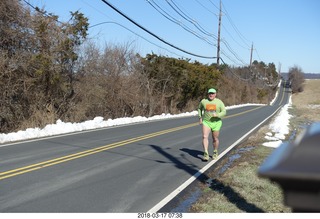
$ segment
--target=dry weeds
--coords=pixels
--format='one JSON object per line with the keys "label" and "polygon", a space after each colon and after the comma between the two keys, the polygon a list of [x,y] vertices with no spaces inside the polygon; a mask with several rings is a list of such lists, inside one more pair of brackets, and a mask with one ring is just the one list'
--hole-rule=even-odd
{"label": "dry weeds", "polygon": [[300,93],[293,94],[292,97],[292,102],[293,110],[297,110],[294,113],[295,117],[301,121],[310,122],[320,121],[320,80],[318,79],[314,79],[312,80],[306,80],[304,84],[304,91]]}

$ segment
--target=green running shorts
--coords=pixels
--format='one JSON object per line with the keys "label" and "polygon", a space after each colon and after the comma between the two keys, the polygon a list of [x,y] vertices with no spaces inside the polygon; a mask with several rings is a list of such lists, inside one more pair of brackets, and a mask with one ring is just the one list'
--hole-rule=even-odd
{"label": "green running shorts", "polygon": [[203,126],[204,125],[210,128],[211,128],[212,131],[219,131],[221,129],[222,125],[222,120],[220,120],[212,122],[204,120],[203,122]]}

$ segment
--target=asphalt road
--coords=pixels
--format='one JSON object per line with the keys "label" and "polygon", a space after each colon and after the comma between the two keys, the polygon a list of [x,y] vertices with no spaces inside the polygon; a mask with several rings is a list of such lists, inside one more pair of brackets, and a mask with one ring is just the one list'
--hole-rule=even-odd
{"label": "asphalt road", "polygon": [[[216,162],[202,162],[201,128],[198,123],[198,117],[188,117],[164,120],[107,128],[30,141],[0,145],[0,212],[42,212],[46,213],[63,212],[119,213],[156,211],[183,187]],[[272,106],[249,106],[228,110],[227,115],[224,119],[220,137],[220,158],[242,140],[274,115],[284,104],[288,103],[288,91],[281,87],[278,97]]]}

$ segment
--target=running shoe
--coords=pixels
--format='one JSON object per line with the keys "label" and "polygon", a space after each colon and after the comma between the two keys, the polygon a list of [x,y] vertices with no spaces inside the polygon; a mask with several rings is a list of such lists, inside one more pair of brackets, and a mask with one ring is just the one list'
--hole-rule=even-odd
{"label": "running shoe", "polygon": [[218,155],[218,151],[216,150],[214,150],[212,157],[213,159],[217,159]]}
{"label": "running shoe", "polygon": [[209,159],[209,154],[206,152],[204,152],[203,159],[204,161],[208,161]]}

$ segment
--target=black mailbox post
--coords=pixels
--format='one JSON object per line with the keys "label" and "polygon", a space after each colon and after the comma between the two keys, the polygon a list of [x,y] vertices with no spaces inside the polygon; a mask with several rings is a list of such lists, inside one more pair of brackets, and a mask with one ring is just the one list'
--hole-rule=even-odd
{"label": "black mailbox post", "polygon": [[320,212],[320,123],[314,123],[304,130],[304,132],[299,135],[293,143],[284,143],[274,150],[273,152],[260,167],[258,171],[258,175],[269,179],[279,184],[283,190],[284,196],[284,203],[291,208],[293,212]]}

